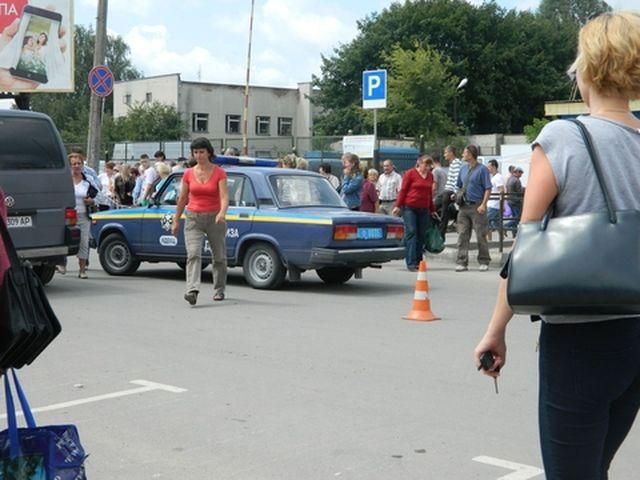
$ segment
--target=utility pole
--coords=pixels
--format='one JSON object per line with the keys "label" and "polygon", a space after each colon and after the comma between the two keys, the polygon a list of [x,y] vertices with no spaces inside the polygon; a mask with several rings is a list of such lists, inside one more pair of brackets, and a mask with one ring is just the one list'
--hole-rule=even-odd
{"label": "utility pole", "polygon": [[[101,150],[102,107],[104,99],[92,92],[90,102],[88,144],[88,155],[89,165],[98,172]],[[96,24],[96,32],[94,58],[93,65],[104,65],[106,52],[106,28],[107,22],[108,0],[98,0],[98,10]]]}
{"label": "utility pole", "polygon": [[254,10],[255,0],[251,0],[251,9],[249,31],[249,36],[247,60],[246,78],[244,99],[243,122],[243,141],[242,154],[246,156],[248,155],[248,111],[249,95],[250,73],[251,52]]}

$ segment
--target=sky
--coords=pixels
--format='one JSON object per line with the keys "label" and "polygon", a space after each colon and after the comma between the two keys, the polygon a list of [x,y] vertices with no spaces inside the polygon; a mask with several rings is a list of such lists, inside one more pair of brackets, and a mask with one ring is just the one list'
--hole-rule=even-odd
{"label": "sky", "polygon": [[[147,76],[175,73],[180,73],[183,80],[219,83],[245,84],[251,0],[109,0],[108,32],[121,36],[130,47],[132,63]],[[251,85],[295,87],[297,83],[310,81],[313,74],[320,75],[321,55],[330,56],[335,48],[348,43],[357,35],[357,21],[392,4],[393,0],[255,0],[255,5],[251,63]],[[75,0],[75,23],[85,26],[94,25],[97,12],[97,0]],[[540,0],[497,0],[498,5],[508,9],[536,9]],[[638,8],[638,0],[608,0],[613,9]],[[471,3],[483,3],[479,0],[467,0]]]}

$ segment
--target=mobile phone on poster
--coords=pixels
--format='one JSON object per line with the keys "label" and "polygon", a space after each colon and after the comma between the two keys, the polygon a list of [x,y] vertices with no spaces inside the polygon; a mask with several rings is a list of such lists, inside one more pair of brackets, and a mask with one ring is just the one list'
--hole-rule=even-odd
{"label": "mobile phone on poster", "polygon": [[58,36],[62,19],[62,14],[28,5],[24,7],[19,29],[17,36],[20,40],[18,45],[21,53],[17,56],[14,66],[9,69],[10,74],[17,77],[40,83],[47,83],[49,76],[49,66],[53,64],[55,54],[54,49],[58,47]]}

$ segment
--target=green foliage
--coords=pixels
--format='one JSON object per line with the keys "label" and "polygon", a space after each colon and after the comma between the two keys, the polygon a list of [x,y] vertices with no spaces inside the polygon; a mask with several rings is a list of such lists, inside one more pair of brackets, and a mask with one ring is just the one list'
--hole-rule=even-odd
{"label": "green foliage", "polygon": [[545,125],[549,123],[552,120],[545,118],[534,118],[531,125],[526,125],[524,128],[524,133],[529,143],[533,142]]}
{"label": "green foliage", "polygon": [[[86,143],[89,119],[89,106],[91,94],[87,80],[89,72],[93,66],[95,39],[95,33],[91,27],[87,28],[76,24],[74,35],[74,74],[75,90],[70,93],[41,93],[33,94],[31,98],[31,106],[32,110],[45,113],[53,119],[61,133],[64,142],[82,144]],[[107,40],[106,63],[113,73],[116,81],[133,79],[141,77],[141,73],[132,66],[129,57],[129,48],[122,38],[109,36]],[[110,96],[105,99],[104,112],[105,119],[110,116],[113,110],[113,98]]]}
{"label": "green foliage", "polygon": [[155,101],[150,104],[137,104],[131,107],[127,116],[118,118],[113,123],[108,125],[109,136],[112,141],[154,141],[158,139],[171,140],[181,140],[187,136],[187,125],[181,117],[175,106],[165,105]]}
{"label": "green foliage", "polygon": [[[361,71],[377,68],[390,68],[388,55],[391,44],[405,51],[414,51],[416,45],[431,49],[447,59],[445,67],[451,78],[469,78],[469,84],[457,93],[457,117],[463,127],[475,133],[518,132],[535,117],[542,117],[545,100],[569,98],[571,86],[563,73],[573,60],[577,41],[575,24],[561,24],[546,17],[526,11],[504,10],[491,1],[475,7],[463,0],[416,0],[393,4],[378,14],[367,17],[358,23],[359,33],[354,40],[334,50],[333,55],[322,58],[321,75],[313,81],[321,89],[315,101],[323,113],[316,125],[316,132],[325,134],[344,133],[349,129],[358,134],[369,127],[368,115],[361,110]],[[389,135],[400,130],[398,126],[385,121],[378,125],[380,136]],[[445,82],[437,98],[448,98],[450,85]],[[446,107],[451,120],[453,116],[453,101]]]}
{"label": "green foliage", "polygon": [[381,111],[381,120],[388,125],[387,131],[393,136],[399,135],[417,137],[422,133],[427,140],[438,138],[452,132],[455,127],[448,113],[449,106],[452,104],[458,79],[452,76],[450,72],[451,62],[430,46],[415,45],[414,50],[407,50],[395,45],[385,59],[390,71],[388,82],[388,107]]}
{"label": "green foliage", "polygon": [[612,11],[612,8],[603,0],[542,0],[539,7],[539,14],[543,17],[561,23],[573,24],[577,27],[584,25],[591,17],[599,14]]}

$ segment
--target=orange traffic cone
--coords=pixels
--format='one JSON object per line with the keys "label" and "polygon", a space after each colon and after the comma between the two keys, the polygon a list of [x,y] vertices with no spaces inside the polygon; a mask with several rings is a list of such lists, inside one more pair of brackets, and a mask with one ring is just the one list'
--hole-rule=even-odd
{"label": "orange traffic cone", "polygon": [[419,270],[415,290],[414,299],[411,311],[405,316],[403,318],[408,320],[421,321],[431,321],[440,319],[431,311],[430,302],[428,295],[429,288],[426,271],[426,261],[422,260],[419,265]]}

